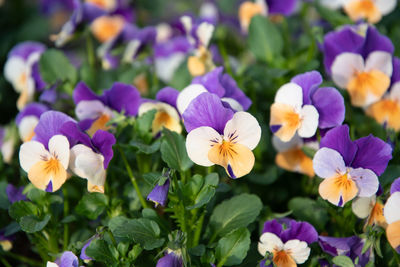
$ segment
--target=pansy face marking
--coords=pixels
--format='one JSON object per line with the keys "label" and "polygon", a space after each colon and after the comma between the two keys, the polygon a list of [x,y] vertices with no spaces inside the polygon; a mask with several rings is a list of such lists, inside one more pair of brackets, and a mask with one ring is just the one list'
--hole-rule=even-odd
{"label": "pansy face marking", "polygon": [[54,135],[49,141],[48,145],[49,149],[47,150],[44,145],[36,141],[30,141],[21,145],[19,156],[22,169],[28,173],[29,180],[38,188],[42,190],[49,190],[53,192],[58,190],[66,180],[70,153],[68,140],[65,136],[59,135]]}
{"label": "pansy face marking", "polygon": [[361,19],[365,19],[371,23],[376,23],[380,21],[383,15],[385,15],[389,13],[395,8],[396,4],[396,0],[350,0],[344,2],[344,10],[353,21],[357,21]]}

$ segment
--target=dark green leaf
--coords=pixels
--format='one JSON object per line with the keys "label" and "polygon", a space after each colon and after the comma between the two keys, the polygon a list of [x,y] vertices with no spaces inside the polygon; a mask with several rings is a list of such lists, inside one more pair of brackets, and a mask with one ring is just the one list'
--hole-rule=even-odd
{"label": "dark green leaf", "polygon": [[34,204],[30,202],[26,201],[18,201],[13,203],[9,209],[9,213],[10,217],[19,222],[22,217],[30,215],[38,215],[39,210],[37,206]]}
{"label": "dark green leaf", "polygon": [[240,228],[228,234],[219,240],[216,249],[216,257],[220,265],[227,266],[239,265],[243,260],[245,258],[250,247],[250,233],[247,228]]}
{"label": "dark green leaf", "polygon": [[3,209],[8,209],[8,208],[10,204],[10,200],[9,202],[8,197],[6,193],[7,182],[5,181],[1,181],[0,184],[0,208]]}
{"label": "dark green leaf", "polygon": [[118,252],[115,247],[114,247],[106,242],[105,240],[101,239],[94,239],[87,248],[85,252],[88,256],[94,259],[94,260],[102,262],[108,265],[114,266],[117,265],[118,259],[113,255],[118,255]]}
{"label": "dark green leaf", "polygon": [[274,24],[267,18],[259,15],[252,18],[249,28],[249,32],[248,41],[250,49],[258,60],[269,62],[272,62],[281,56],[283,45],[283,40],[280,32]]}
{"label": "dark green leaf", "polygon": [[278,176],[278,167],[275,165],[270,165],[266,166],[267,171],[265,173],[261,174],[250,174],[249,176],[249,180],[254,183],[256,184],[267,185],[271,184],[277,180]]}
{"label": "dark green leaf", "polygon": [[32,233],[40,231],[46,226],[49,221],[51,217],[51,215],[47,213],[43,219],[41,219],[34,215],[28,215],[20,218],[19,224],[20,224],[22,230],[28,233]]}
{"label": "dark green leaf", "polygon": [[108,198],[106,195],[99,193],[91,193],[83,196],[76,207],[76,212],[81,215],[86,217],[92,220],[96,219],[99,215],[103,213],[106,208],[108,204]]}
{"label": "dark green leaf", "polygon": [[170,168],[175,169],[182,172],[187,170],[194,164],[189,158],[187,154],[184,137],[165,128],[163,130],[163,139],[161,145],[161,156],[164,162],[166,162]]}
{"label": "dark green leaf", "polygon": [[323,230],[328,220],[328,213],[325,207],[324,207],[319,204],[314,200],[307,198],[297,197],[290,200],[288,205],[289,209],[293,211],[293,214],[297,219],[307,221],[309,222],[317,228],[317,230]]}
{"label": "dark green leaf", "polygon": [[354,267],[354,265],[352,261],[349,257],[345,256],[337,256],[333,258],[333,263],[338,266],[343,267]]}
{"label": "dark green leaf", "polygon": [[153,109],[143,114],[137,118],[136,122],[136,126],[138,130],[141,134],[145,134],[152,130],[152,125],[156,112],[157,114],[157,110]]}
{"label": "dark green leaf", "polygon": [[222,236],[228,233],[237,228],[245,227],[254,221],[259,214],[262,208],[262,203],[260,199],[255,195],[245,194],[241,194],[223,202],[216,207],[213,212],[210,219],[210,225],[214,233],[214,235],[218,235]]}
{"label": "dark green leaf", "polygon": [[156,152],[160,149],[161,142],[160,139],[158,139],[155,141],[150,145],[148,145],[142,142],[133,140],[129,144],[134,147],[140,152],[146,154],[152,154]]}
{"label": "dark green leaf", "polygon": [[72,83],[75,83],[77,79],[77,72],[73,65],[69,61],[67,57],[61,51],[54,49],[49,49],[41,55],[39,63],[40,71],[42,79],[49,84],[53,84],[59,81],[68,81]]}
{"label": "dark green leaf", "polygon": [[122,217],[115,217],[110,220],[109,226],[114,236],[119,239],[123,242],[134,242],[138,243],[142,245],[144,249],[149,250],[162,246],[165,240],[159,238],[160,233],[160,229],[157,223],[152,220],[144,218],[136,219],[129,219]]}

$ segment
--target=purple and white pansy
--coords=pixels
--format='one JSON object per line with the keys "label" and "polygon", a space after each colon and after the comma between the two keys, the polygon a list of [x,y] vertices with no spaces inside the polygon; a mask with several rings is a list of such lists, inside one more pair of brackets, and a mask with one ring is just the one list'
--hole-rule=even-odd
{"label": "purple and white pansy", "polygon": [[7,81],[9,81],[13,86],[16,92],[20,94],[17,104],[18,109],[22,109],[25,105],[33,100],[35,91],[45,88],[45,84],[40,76],[38,62],[42,53],[44,52],[46,48],[43,44],[37,42],[27,41],[17,45],[9,52],[7,60],[4,67],[4,75]]}
{"label": "purple and white pansy", "polygon": [[34,130],[37,125],[39,121],[40,115],[49,110],[48,107],[42,104],[38,103],[30,103],[20,111],[16,118],[16,122],[21,140],[24,142],[30,141],[34,136],[35,134]]}
{"label": "purple and white pansy", "polygon": [[[299,222],[289,219],[285,219],[281,222],[275,220],[265,221],[263,231],[258,244],[258,251],[264,258],[268,253],[272,254],[272,261],[274,266],[284,267],[285,266],[296,266],[305,262],[306,262],[310,254],[311,248],[308,246],[318,240],[318,234],[312,225],[306,222]],[[260,267],[265,266],[266,259],[260,262]]]}
{"label": "purple and white pansy", "polygon": [[371,135],[352,141],[349,135],[349,126],[343,125],[334,128],[326,133],[326,135],[321,139],[320,148],[315,155],[313,161],[313,165],[315,173],[324,180],[319,187],[319,192],[322,198],[337,206],[342,206],[357,196],[362,197],[371,197],[378,191],[379,183],[378,177],[384,172],[389,162],[392,158],[392,149],[390,145],[378,138]]}

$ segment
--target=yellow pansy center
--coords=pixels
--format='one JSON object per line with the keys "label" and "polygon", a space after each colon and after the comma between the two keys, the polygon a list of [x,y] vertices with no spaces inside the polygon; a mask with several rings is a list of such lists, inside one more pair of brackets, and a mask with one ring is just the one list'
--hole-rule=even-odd
{"label": "yellow pansy center", "polygon": [[374,23],[378,22],[381,19],[382,15],[378,8],[375,4],[373,0],[352,0],[354,1],[350,1],[345,5],[344,9],[345,11],[349,16],[354,21],[359,19],[366,18],[369,22]]}

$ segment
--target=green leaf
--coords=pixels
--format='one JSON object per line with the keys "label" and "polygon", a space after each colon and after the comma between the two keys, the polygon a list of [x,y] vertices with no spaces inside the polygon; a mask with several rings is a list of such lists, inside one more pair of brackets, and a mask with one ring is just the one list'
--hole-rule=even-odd
{"label": "green leaf", "polygon": [[316,6],[316,8],[321,17],[325,18],[328,22],[334,26],[334,27],[339,26],[346,24],[351,24],[352,22],[350,18],[348,16],[341,14],[341,12],[336,11],[323,6],[318,2]]}
{"label": "green leaf", "polygon": [[293,214],[297,219],[307,221],[313,225],[319,230],[323,230],[326,224],[329,219],[328,213],[325,207],[321,206],[317,201],[307,198],[301,197],[295,197],[289,201],[288,208],[293,211]]}
{"label": "green leaf", "polygon": [[73,65],[69,62],[68,58],[64,54],[64,53],[59,50],[53,49],[49,49],[42,54],[40,58],[39,65],[41,76],[44,81],[49,84],[53,84],[59,81],[68,81],[71,83],[75,83],[77,79],[77,72]]}
{"label": "green leaf", "polygon": [[396,164],[397,165],[388,165],[388,166],[385,171],[381,176],[380,179],[379,179],[382,186],[383,187],[384,187],[392,183],[396,178],[400,176],[400,166]]}
{"label": "green leaf", "polygon": [[333,263],[337,265],[337,266],[344,267],[354,267],[354,265],[352,261],[349,257],[345,256],[337,256],[333,258]]}
{"label": "green leaf", "polygon": [[200,191],[195,196],[194,201],[194,205],[190,206],[188,206],[185,208],[189,210],[193,209],[198,208],[208,203],[212,198],[215,194],[217,185],[218,186],[219,181],[218,174],[214,173],[213,173],[206,175],[205,179],[204,184]]}
{"label": "green leaf", "polygon": [[136,125],[137,129],[142,135],[147,133],[152,130],[152,125],[155,115],[157,112],[158,111],[154,109],[145,113],[138,117],[136,121]]}
{"label": "green leaf", "polygon": [[5,236],[9,236],[21,230],[21,228],[19,224],[16,222],[14,221],[12,222],[4,228],[5,232],[4,233]]}
{"label": "green leaf", "polygon": [[250,49],[258,60],[269,62],[272,62],[281,56],[283,45],[283,40],[281,34],[276,25],[272,23],[269,19],[263,16],[258,15],[253,17],[250,24],[249,29],[248,41]]}
{"label": "green leaf", "polygon": [[114,236],[119,239],[123,242],[134,242],[138,243],[143,246],[144,249],[149,250],[162,246],[164,242],[164,238],[159,238],[160,233],[160,229],[158,225],[155,221],[148,219],[144,218],[136,219],[129,219],[125,217],[119,216],[120,217],[115,217],[110,220],[109,226]]}
{"label": "green leaf", "polygon": [[316,152],[316,150],[310,147],[304,146],[301,148],[305,155],[312,159],[314,156]]}
{"label": "green leaf", "polygon": [[87,248],[85,252],[88,256],[94,259],[94,260],[102,262],[108,265],[115,266],[118,261],[118,258],[114,256],[119,254],[118,253],[118,252],[115,247],[114,247],[106,242],[105,240],[101,239],[94,239]]}
{"label": "green leaf", "polygon": [[96,219],[98,216],[104,212],[108,204],[108,198],[106,195],[99,193],[95,192],[97,193],[92,193],[84,195],[76,207],[76,212],[81,215],[86,217],[92,220]]}
{"label": "green leaf", "polygon": [[47,195],[45,191],[32,187],[27,193],[27,198],[37,203],[41,203],[46,197],[46,195]]}
{"label": "green leaf", "polygon": [[40,231],[47,225],[51,217],[51,215],[47,213],[43,219],[41,219],[34,215],[28,215],[20,218],[19,224],[20,224],[22,230],[28,233],[32,233]]}
{"label": "green leaf", "polygon": [[152,154],[156,152],[160,149],[161,142],[160,139],[158,139],[155,141],[150,145],[144,143],[140,141],[134,140],[129,143],[130,145],[134,147],[140,152],[146,154]]}
{"label": "green leaf", "polygon": [[265,173],[261,174],[250,174],[249,176],[249,180],[254,183],[256,184],[267,185],[271,184],[277,180],[278,176],[278,167],[275,165],[270,165],[266,166],[267,171]]}
{"label": "green leaf", "polygon": [[9,202],[8,197],[6,193],[7,182],[5,181],[1,181],[0,184],[0,208],[3,209],[8,209],[8,208],[10,204],[10,200]]}
{"label": "green leaf", "polygon": [[216,257],[219,262],[218,266],[228,266],[239,265],[243,260],[245,258],[250,247],[250,233],[247,228],[240,228],[230,233],[219,240],[216,249]]}
{"label": "green leaf", "polygon": [[246,194],[241,194],[223,202],[216,207],[213,212],[210,218],[210,225],[214,233],[214,236],[222,236],[228,233],[237,228],[245,227],[254,221],[259,214],[262,208],[262,203],[258,196],[254,195]]}
{"label": "green leaf", "polygon": [[30,202],[26,201],[18,201],[13,203],[9,209],[9,213],[10,217],[19,222],[22,217],[30,215],[38,215],[39,210],[37,206],[34,204]]}
{"label": "green leaf", "polygon": [[163,161],[167,163],[170,168],[178,170],[182,172],[187,170],[194,164],[189,158],[187,154],[184,137],[165,128],[163,130],[163,137],[160,150]]}

